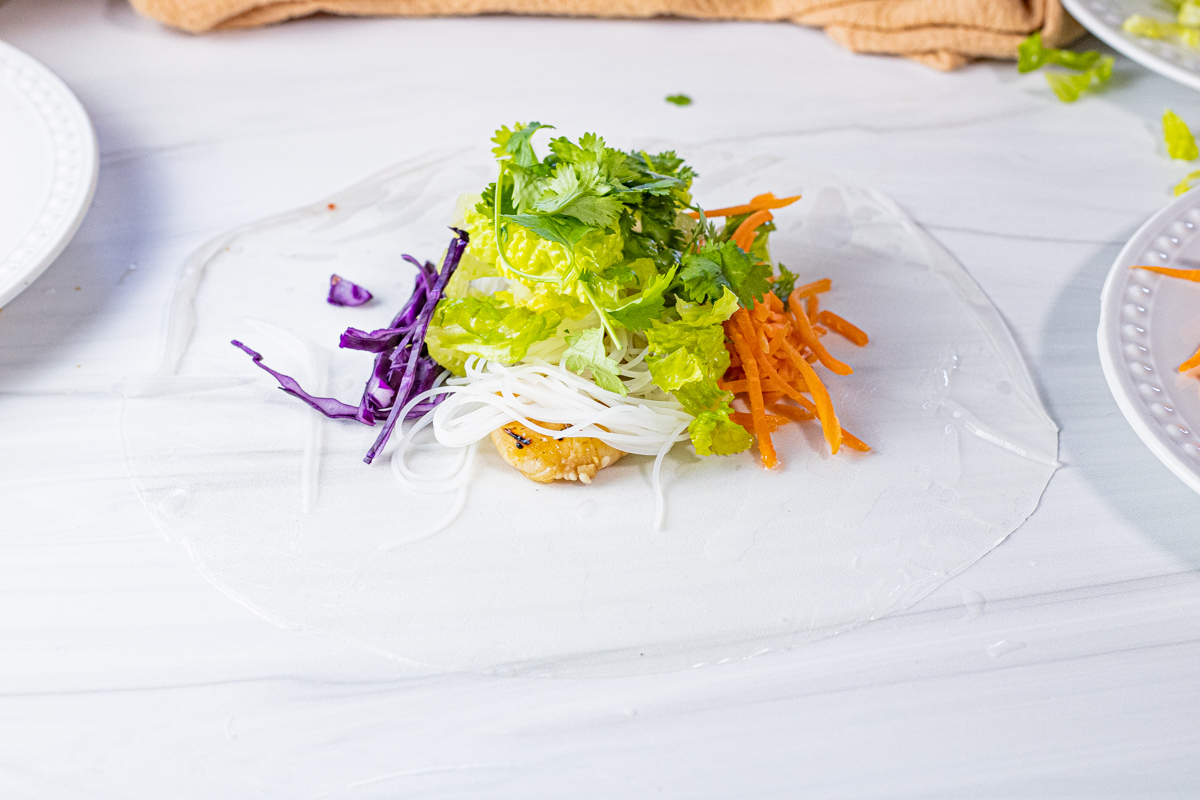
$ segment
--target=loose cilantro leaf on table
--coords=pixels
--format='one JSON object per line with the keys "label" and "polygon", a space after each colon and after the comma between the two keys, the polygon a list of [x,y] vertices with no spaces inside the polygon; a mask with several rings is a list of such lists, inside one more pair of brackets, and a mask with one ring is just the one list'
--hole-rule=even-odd
{"label": "loose cilantro leaf on table", "polygon": [[665,98],[667,102],[680,106],[685,106],[689,105],[693,102],[692,98],[684,94],[677,94],[673,95],[670,95]]}

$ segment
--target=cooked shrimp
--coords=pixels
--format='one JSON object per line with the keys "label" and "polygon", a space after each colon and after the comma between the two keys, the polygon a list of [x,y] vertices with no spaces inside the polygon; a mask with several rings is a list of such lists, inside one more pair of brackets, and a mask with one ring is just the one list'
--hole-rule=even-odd
{"label": "cooked shrimp", "polygon": [[[599,470],[611,465],[626,454],[596,438],[582,437],[567,437],[555,439],[536,432],[516,421],[492,431],[490,435],[501,456],[523,475],[533,481],[547,483],[556,480],[578,480],[586,484],[591,482]],[[562,424],[537,422],[544,428],[562,430],[569,426]]]}

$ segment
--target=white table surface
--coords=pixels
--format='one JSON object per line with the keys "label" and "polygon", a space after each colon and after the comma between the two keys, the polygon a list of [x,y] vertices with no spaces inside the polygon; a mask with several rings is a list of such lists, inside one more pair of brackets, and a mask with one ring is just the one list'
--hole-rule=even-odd
{"label": "white table surface", "polygon": [[[1187,166],[1162,155],[1156,125],[1165,105],[1200,123],[1200,96],[1119,58],[1111,89],[1068,107],[1055,101],[1039,75],[1019,77],[1010,63],[980,64],[947,76],[904,61],[850,55],[815,32],[784,25],[508,19],[438,20],[312,19],[252,32],[187,37],[138,18],[122,0],[12,0],[0,7],[0,37],[46,63],[71,86],[94,119],[103,158],[95,203],[74,241],[44,276],[0,313],[0,798],[678,798],[1193,797],[1200,793],[1200,500],[1153,458],[1122,419],[1101,375],[1095,343],[1100,285],[1122,242],[1163,203]],[[184,257],[222,230],[322,198],[396,161],[442,146],[479,145],[497,124],[528,117],[618,140],[651,135],[679,142],[759,140],[890,195],[967,266],[1008,320],[1061,432],[1061,461],[1036,513],[1001,546],[908,612],[794,651],[692,671],[599,681],[421,674],[348,645],[274,628],[207,584],[181,547],[161,537],[133,490],[120,443],[118,382],[155,366],[169,299]],[[682,90],[697,101],[680,109],[662,99]]]}

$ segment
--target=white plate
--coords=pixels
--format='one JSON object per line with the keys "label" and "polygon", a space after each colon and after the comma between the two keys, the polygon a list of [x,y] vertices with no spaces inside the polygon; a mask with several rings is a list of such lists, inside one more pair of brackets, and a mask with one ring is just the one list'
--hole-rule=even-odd
{"label": "white plate", "polygon": [[1200,269],[1200,192],[1188,192],[1151,218],[1127,243],[1113,265],[1102,294],[1098,339],[1100,359],[1111,390],[1128,422],[1157,457],[1194,490],[1200,493],[1200,437],[1195,433],[1200,426],[1200,377],[1179,374],[1176,368],[1200,346],[1200,286],[1190,282],[1128,267],[1146,264]]}
{"label": "white plate", "polygon": [[96,139],[86,112],[64,83],[39,62],[11,46],[0,41],[0,307],[8,302],[33,282],[61,252],[82,222],[95,188],[98,166]]}
{"label": "white plate", "polygon": [[1175,21],[1175,12],[1163,0],[1063,0],[1064,5],[1070,14],[1094,35],[1119,52],[1148,68],[1171,79],[1200,91],[1200,51],[1167,42],[1129,35],[1120,29],[1124,20],[1135,13],[1168,21]]}

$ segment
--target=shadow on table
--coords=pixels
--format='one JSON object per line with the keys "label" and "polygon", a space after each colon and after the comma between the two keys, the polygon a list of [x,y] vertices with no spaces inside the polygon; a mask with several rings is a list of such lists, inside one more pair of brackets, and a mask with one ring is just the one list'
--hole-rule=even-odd
{"label": "shadow on table", "polygon": [[1104,247],[1075,273],[1056,301],[1041,343],[1041,364],[1075,365],[1043,370],[1038,377],[1043,398],[1060,427],[1060,459],[1092,484],[1100,497],[1146,539],[1196,569],[1200,569],[1200,496],[1193,492],[1150,452],[1126,421],[1111,394],[1100,365],[1096,337],[1100,313],[1100,294],[1119,247]]}

